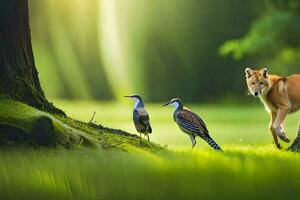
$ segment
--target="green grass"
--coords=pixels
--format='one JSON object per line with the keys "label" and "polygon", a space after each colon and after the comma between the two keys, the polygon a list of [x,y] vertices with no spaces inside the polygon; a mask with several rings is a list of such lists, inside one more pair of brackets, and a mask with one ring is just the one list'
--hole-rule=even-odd
{"label": "green grass", "polygon": [[130,153],[112,151],[108,152],[93,150],[61,152],[0,152],[0,199],[107,199],[111,200],[130,199],[208,199],[241,199],[245,200],[262,199],[294,199],[299,196],[300,172],[299,174],[300,154],[281,152],[269,146],[257,148],[226,148],[224,153],[217,152],[210,150],[179,150],[156,154],[143,151],[134,151]]}
{"label": "green grass", "polygon": [[[230,144],[237,145],[268,145],[272,143],[272,137],[268,128],[269,120],[269,116],[265,111],[263,105],[186,105],[203,118],[207,125],[212,137],[221,145],[226,145]],[[94,120],[105,126],[117,128],[133,133],[136,133],[132,120],[132,110],[133,104],[130,100],[122,103],[104,103],[77,101],[78,102],[58,101],[56,99],[55,104],[66,112],[70,117],[88,122],[95,110],[97,112]],[[160,144],[172,147],[183,147],[192,146],[188,136],[182,133],[174,122],[173,117],[173,107],[163,107],[159,104],[146,104],[146,108],[150,116],[150,119],[153,130],[153,134],[150,136],[152,140]],[[286,123],[286,132],[290,139],[294,139],[298,129],[299,113],[288,116]],[[199,139],[196,148],[208,148],[208,146]],[[281,143],[286,147],[289,145]]]}
{"label": "green grass", "polygon": [[[94,150],[55,151],[51,150],[37,151],[26,151],[22,150],[10,151],[0,151],[0,199],[107,199],[111,200],[130,199],[164,199],[218,199],[222,200],[231,199],[253,200],[258,199],[299,199],[300,172],[300,154],[276,150],[272,143],[271,136],[267,129],[268,121],[268,116],[261,106],[190,105],[190,108],[198,113],[205,119],[213,137],[222,147],[225,152],[217,152],[212,150],[203,142],[199,140],[197,148],[191,150],[189,138],[178,129],[173,121],[171,108],[162,108],[158,105],[152,104],[147,107],[151,117],[151,122],[154,130],[151,139],[160,144],[169,146],[170,151],[166,151],[153,153],[132,147],[130,152]],[[69,116],[85,121],[89,121],[93,111],[97,111],[95,120],[106,126],[123,129],[130,132],[134,132],[131,113],[132,104],[124,104],[85,102],[77,102],[55,101],[59,108],[63,108]],[[298,128],[298,115],[291,115],[287,123],[287,133],[292,140]]]}

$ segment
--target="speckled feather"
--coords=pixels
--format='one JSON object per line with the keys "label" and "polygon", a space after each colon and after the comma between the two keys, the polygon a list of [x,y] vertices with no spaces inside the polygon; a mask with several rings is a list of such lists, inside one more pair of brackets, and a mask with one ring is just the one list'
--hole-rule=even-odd
{"label": "speckled feather", "polygon": [[200,137],[204,140],[212,147],[217,150],[221,150],[221,149],[214,140],[210,137],[209,132],[204,122],[201,118],[201,117],[194,113],[190,110],[189,109],[184,107],[184,108],[174,113],[174,118],[180,129],[184,132],[195,137],[196,135]]}
{"label": "speckled feather", "polygon": [[187,108],[183,108],[183,109],[175,113],[175,120],[179,126],[182,126],[186,131],[190,133],[194,133],[200,136],[204,135],[209,136],[209,132],[204,122],[199,116],[188,109]]}

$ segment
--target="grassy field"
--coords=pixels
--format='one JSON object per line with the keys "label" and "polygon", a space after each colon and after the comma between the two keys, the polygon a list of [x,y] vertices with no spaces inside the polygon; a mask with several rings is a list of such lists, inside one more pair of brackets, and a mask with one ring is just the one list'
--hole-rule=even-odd
{"label": "grassy field", "polygon": [[[267,145],[272,143],[272,137],[268,128],[269,120],[269,116],[265,111],[263,106],[259,104],[257,105],[186,105],[191,109],[200,115],[206,123],[210,132],[212,137],[221,145],[244,145]],[[59,107],[64,109],[69,116],[87,122],[91,119],[93,112],[96,111],[95,121],[100,123],[105,126],[117,128],[133,133],[136,133],[132,120],[132,111],[133,103],[129,100],[122,103],[108,103],[86,102],[77,101],[77,102],[60,101],[54,100],[55,104]],[[191,146],[190,138],[179,130],[173,119],[173,107],[163,107],[159,104],[145,104],[148,111],[153,131],[151,138],[154,142],[171,147],[187,147]],[[300,114],[298,113],[289,116],[285,124],[287,135],[293,140],[297,132]],[[197,148],[209,148],[205,143],[198,139],[198,143]],[[285,147],[289,146],[282,143]]]}
{"label": "grassy field", "polygon": [[131,153],[94,151],[89,150],[81,151],[57,152],[0,152],[0,199],[50,199],[76,199],[80,200],[89,199],[106,199],[110,200],[131,199],[137,200],[144,199],[163,199],[218,199],[222,200],[233,199],[253,200],[258,199],[299,199],[300,169],[300,155],[278,151],[269,146],[261,148],[226,148],[224,153],[216,152],[209,150],[178,150],[168,153],[152,154],[135,150]]}
{"label": "grassy field", "polygon": [[[300,154],[276,150],[271,142],[271,136],[267,129],[268,117],[261,106],[232,106],[218,105],[214,106],[206,105],[201,106],[193,105],[188,106],[203,117],[207,123],[213,137],[223,148],[225,152],[217,152],[212,150],[203,142],[199,141],[197,148],[191,151],[189,138],[180,132],[173,121],[171,108],[162,108],[158,105],[149,105],[148,107],[154,132],[151,137],[154,142],[169,146],[170,151],[155,154],[133,148],[130,152],[91,150],[55,151],[47,150],[34,152],[21,150],[7,151],[0,151],[0,199],[103,199],[107,200],[134,199],[223,199],[241,199],[245,200],[266,199],[299,199],[300,171]],[[89,121],[93,111],[97,111],[95,120],[106,126],[110,126],[134,132],[134,128],[131,121],[131,104],[96,103],[80,102],[71,103],[64,101],[56,101],[57,105],[62,108],[72,117],[85,121]],[[298,115],[291,115],[287,123],[287,134],[293,139],[298,127]]]}

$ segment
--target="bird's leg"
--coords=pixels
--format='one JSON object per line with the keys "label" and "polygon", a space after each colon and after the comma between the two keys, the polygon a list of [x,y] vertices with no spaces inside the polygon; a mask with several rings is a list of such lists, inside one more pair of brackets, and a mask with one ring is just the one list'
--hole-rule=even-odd
{"label": "bird's leg", "polygon": [[150,141],[149,134],[147,134],[147,138],[150,143]]}
{"label": "bird's leg", "polygon": [[190,135],[191,140],[192,144],[192,150],[196,144],[195,136],[194,135]]}
{"label": "bird's leg", "polygon": [[196,144],[196,140],[192,145],[192,150]]}

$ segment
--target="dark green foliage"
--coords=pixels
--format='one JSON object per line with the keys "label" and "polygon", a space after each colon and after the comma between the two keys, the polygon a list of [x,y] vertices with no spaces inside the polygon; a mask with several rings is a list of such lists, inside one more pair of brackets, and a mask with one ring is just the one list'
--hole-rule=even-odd
{"label": "dark green foliage", "polygon": [[244,37],[227,41],[220,49],[220,53],[224,56],[231,55],[238,61],[248,55],[256,56],[261,63],[265,64],[272,69],[273,72],[287,75],[295,72],[299,72],[299,57],[300,53],[299,49],[300,45],[300,0],[289,0],[285,1],[279,0],[265,0],[265,4],[262,14],[259,15],[258,19],[253,22],[249,32]]}

